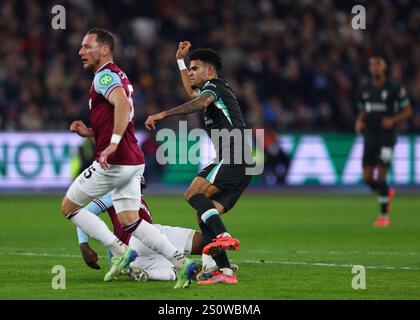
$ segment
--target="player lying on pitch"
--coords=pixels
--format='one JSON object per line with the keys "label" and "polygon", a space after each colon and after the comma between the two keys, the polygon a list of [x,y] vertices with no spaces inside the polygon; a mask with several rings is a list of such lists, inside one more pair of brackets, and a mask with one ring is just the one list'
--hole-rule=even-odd
{"label": "player lying on pitch", "polygon": [[[86,208],[92,213],[98,215],[107,210],[114,227],[114,232],[119,239],[138,253],[138,257],[133,261],[125,271],[129,277],[137,281],[158,280],[176,280],[176,270],[174,265],[162,255],[157,252],[152,250],[140,241],[123,230],[119,222],[114,208],[112,202],[111,194],[110,193],[99,199],[94,199]],[[154,224],[168,239],[175,247],[186,255],[201,255],[204,244],[202,234],[192,229]],[[99,258],[97,254],[88,244],[88,235],[79,228],[77,229],[80,248],[84,261],[90,267],[96,269],[101,269],[97,262]],[[209,255],[202,254],[202,269],[197,275],[198,284],[209,284],[206,282],[218,269],[216,263]],[[146,202],[142,196],[140,207],[139,216],[152,224],[152,218]],[[238,267],[234,265],[234,271]]]}

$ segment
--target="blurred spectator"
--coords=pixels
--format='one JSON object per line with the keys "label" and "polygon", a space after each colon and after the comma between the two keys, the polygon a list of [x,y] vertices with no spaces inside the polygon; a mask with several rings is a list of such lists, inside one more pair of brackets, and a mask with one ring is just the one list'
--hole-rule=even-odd
{"label": "blurred spectator", "polygon": [[[240,0],[209,1],[201,0],[111,1],[87,0],[59,1],[66,8],[67,30],[52,30],[51,25],[53,1],[3,0],[0,4],[0,59],[0,130],[66,130],[73,119],[88,120],[87,98],[92,76],[83,70],[78,51],[84,33],[91,27],[98,26],[108,28],[117,35],[119,42],[116,61],[128,75],[135,89],[136,125],[141,128],[148,113],[186,101],[175,60],[175,53],[179,40],[190,40],[194,48],[209,46],[219,51],[224,61],[221,76],[231,83],[244,109],[246,118],[251,127],[275,117],[275,129],[283,131],[305,130],[312,131],[352,131],[355,114],[355,91],[368,74],[367,64],[368,56],[378,49],[384,54],[390,67],[388,74],[406,85],[417,117],[401,130],[420,132],[420,25],[418,0],[361,1],[303,0]],[[365,5],[367,12],[367,29],[354,31],[351,26],[351,7],[357,4]],[[189,126],[200,126],[197,116],[191,116]],[[168,126],[177,126],[169,121]]]}

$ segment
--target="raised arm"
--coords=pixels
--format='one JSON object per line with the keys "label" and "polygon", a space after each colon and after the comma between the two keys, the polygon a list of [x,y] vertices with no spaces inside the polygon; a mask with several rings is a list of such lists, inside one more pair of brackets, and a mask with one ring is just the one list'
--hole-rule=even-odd
{"label": "raised arm", "polygon": [[198,88],[195,90],[191,88],[191,83],[190,81],[188,68],[186,66],[184,60],[188,53],[190,48],[191,48],[191,43],[187,41],[183,41],[179,43],[179,45],[178,49],[176,53],[176,57],[179,68],[183,86],[187,94],[190,98],[194,98],[198,96],[199,92]]}

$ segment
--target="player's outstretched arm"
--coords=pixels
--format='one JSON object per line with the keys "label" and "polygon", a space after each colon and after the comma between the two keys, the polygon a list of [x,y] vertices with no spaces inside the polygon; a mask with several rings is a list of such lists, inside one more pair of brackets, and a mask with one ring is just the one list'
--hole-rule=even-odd
{"label": "player's outstretched arm", "polygon": [[182,81],[183,86],[186,92],[190,98],[196,98],[199,92],[196,88],[196,90],[192,89],[192,85],[189,77],[189,73],[188,69],[185,64],[184,60],[188,53],[190,48],[191,48],[191,43],[187,41],[183,41],[179,43],[178,49],[176,53],[176,57]]}
{"label": "player's outstretched arm", "polygon": [[145,123],[146,128],[149,130],[155,129],[155,123],[165,118],[178,115],[183,115],[193,113],[205,108],[215,101],[215,97],[212,93],[204,92],[201,96],[181,105],[148,117]]}
{"label": "player's outstretched arm", "polygon": [[96,252],[90,247],[88,243],[80,243],[80,249],[84,260],[86,264],[87,265],[91,268],[96,269],[100,269],[100,267],[97,262],[99,259],[99,258]]}
{"label": "player's outstretched arm", "polygon": [[100,166],[105,170],[109,168],[108,157],[112,154],[117,150],[118,144],[128,126],[130,119],[130,114],[132,106],[123,88],[124,87],[115,87],[112,91],[108,96],[107,100],[114,106],[114,125],[112,138],[109,145],[106,149],[101,152],[99,159]]}

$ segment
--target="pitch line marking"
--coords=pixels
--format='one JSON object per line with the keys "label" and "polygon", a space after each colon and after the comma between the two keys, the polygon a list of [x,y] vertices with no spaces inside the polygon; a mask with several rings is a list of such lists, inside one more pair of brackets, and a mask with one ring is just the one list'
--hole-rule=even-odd
{"label": "pitch line marking", "polygon": [[[240,262],[252,264],[271,264],[294,265],[306,265],[310,266],[333,267],[337,267],[350,268],[354,266],[354,264],[345,264],[325,263],[309,262],[291,261],[269,260],[244,260]],[[409,267],[405,266],[395,267],[389,266],[383,265],[385,266],[363,266],[367,269],[374,269],[397,270],[420,270],[420,267]]]}
{"label": "pitch line marking", "polygon": [[285,253],[306,254],[311,254],[315,253],[319,254],[340,255],[340,254],[345,255],[363,254],[368,255],[377,255],[398,256],[420,256],[420,252],[391,252],[369,251],[325,251],[315,252],[311,251],[311,252],[303,250],[281,250],[283,251],[278,250],[274,251],[275,250],[255,249],[255,250],[251,249],[249,250],[242,250],[244,251],[254,253],[277,253],[281,252]]}
{"label": "pitch line marking", "polygon": [[70,258],[79,258],[83,257],[81,255],[61,254],[40,253],[25,252],[0,252],[0,255],[22,256],[26,256],[45,257],[51,257]]}
{"label": "pitch line marking", "polygon": [[[346,264],[324,263],[310,262],[292,261],[270,260],[264,260],[264,262],[261,260],[241,260],[243,261],[236,261],[240,263],[259,264],[264,264],[262,263],[270,264],[293,265],[306,265],[310,266],[331,267],[337,267],[350,268],[354,266],[353,264]],[[40,257],[47,257],[70,258],[82,258],[82,255],[66,254],[56,254],[44,253],[22,252],[0,252],[0,255],[22,256],[26,256],[31,257],[31,256]],[[420,270],[420,267],[413,267],[403,266],[395,267],[389,266],[383,265],[385,266],[364,266],[365,268],[370,269],[400,270]]]}

